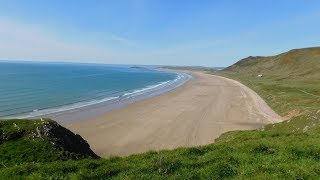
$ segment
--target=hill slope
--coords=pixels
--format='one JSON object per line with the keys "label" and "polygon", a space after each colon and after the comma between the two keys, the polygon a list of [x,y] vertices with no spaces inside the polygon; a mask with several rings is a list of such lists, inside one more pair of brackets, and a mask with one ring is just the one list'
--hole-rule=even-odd
{"label": "hill slope", "polygon": [[[39,179],[113,179],[222,179],[226,178],[251,179],[318,179],[320,174],[320,83],[315,83],[320,81],[318,48],[307,48],[309,49],[294,50],[272,57],[251,57],[241,61],[221,72],[209,71],[208,72],[238,80],[257,92],[276,111],[285,117],[288,113],[287,121],[280,123],[267,125],[260,129],[248,131],[238,131],[228,132],[216,139],[216,143],[200,147],[188,148],[180,148],[168,151],[150,152],[123,158],[115,157],[104,159],[78,159],[74,156],[59,156],[61,148],[40,144],[44,148],[38,149],[33,144],[26,146],[21,142],[21,138],[8,140],[8,133],[3,131],[18,132],[15,123],[22,129],[29,129],[33,131],[24,132],[24,137],[29,145],[33,141],[30,137],[36,129],[35,125],[41,121],[22,121],[24,125],[13,121],[4,122],[5,126],[0,124],[1,133],[0,160],[0,175],[2,179],[22,178]],[[26,160],[18,165],[10,164],[13,158],[13,162]],[[16,144],[11,145],[9,149],[4,146],[9,141]],[[45,150],[51,149],[53,153],[44,154]],[[264,74],[262,78],[257,77],[258,72]],[[69,157],[73,160],[60,161]],[[2,156],[12,152],[12,156]],[[42,142],[40,138],[34,142]],[[37,152],[40,152],[40,156],[36,156]],[[32,149],[26,152],[25,148]],[[31,156],[32,160],[25,158]],[[4,138],[6,142],[2,145]]]}
{"label": "hill slope", "polygon": [[[320,128],[318,119],[313,119],[295,118],[289,122],[285,122],[273,125],[268,125],[261,129],[249,131],[238,131],[226,133],[216,140],[216,143],[200,147],[188,148],[180,148],[168,151],[150,152],[123,158],[116,157],[105,159],[85,159],[62,161],[45,162],[45,161],[33,163],[29,162],[22,163],[17,166],[13,165],[0,166],[0,177],[3,179],[24,179],[27,177],[30,179],[225,179],[223,178],[256,179],[311,179],[320,175]],[[27,148],[20,144],[20,148]],[[39,158],[46,157],[42,154]],[[20,153],[15,155],[20,157]],[[309,127],[308,129],[300,127]]]}
{"label": "hill slope", "polygon": [[[296,49],[275,56],[265,57],[249,57],[241,60],[218,73],[220,75],[235,79],[246,85],[258,93],[278,114],[282,115],[284,119],[289,119],[294,116],[305,115],[315,112],[320,112],[320,48],[318,47],[312,48]],[[262,74],[264,77],[257,77],[258,74]]]}
{"label": "hill slope", "polygon": [[278,79],[295,78],[314,78],[320,76],[320,47],[315,47],[313,48],[296,49],[274,56],[265,57],[257,56],[255,57],[251,56],[243,59],[239,61],[233,65],[226,68],[225,71],[229,71],[233,72],[244,73],[257,76],[255,75],[261,74],[270,76],[275,77]]}
{"label": "hill slope", "polygon": [[89,145],[80,135],[76,135],[67,129],[61,126],[57,123],[48,119],[42,119],[40,120],[12,120],[0,121],[0,157],[1,165],[5,166],[29,162],[48,162],[60,160],[78,159],[87,158],[98,158],[98,156],[91,150]]}

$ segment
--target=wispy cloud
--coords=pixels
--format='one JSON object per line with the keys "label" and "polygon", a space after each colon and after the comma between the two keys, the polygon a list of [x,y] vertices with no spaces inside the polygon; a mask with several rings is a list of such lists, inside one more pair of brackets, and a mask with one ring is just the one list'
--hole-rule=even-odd
{"label": "wispy cloud", "polygon": [[[91,46],[85,43],[73,42],[63,39],[52,33],[46,31],[42,29],[41,25],[20,23],[20,22],[9,20],[5,18],[0,18],[0,59],[11,60],[35,60],[46,61],[50,60],[57,61],[55,60],[64,61],[89,61],[110,63],[114,60],[126,58],[124,54],[117,53],[111,49],[101,47]],[[136,44],[126,38],[109,33],[100,34],[95,38],[100,38],[104,36],[108,36],[106,39],[110,41],[116,41],[127,46],[135,46]]]}
{"label": "wispy cloud", "polygon": [[184,42],[173,44],[169,46],[156,49],[152,49],[151,52],[153,54],[165,55],[182,54],[180,53],[187,54],[193,52],[202,51],[214,48],[222,44],[227,42],[227,40],[202,40],[204,41],[199,40],[197,41]]}
{"label": "wispy cloud", "polygon": [[114,40],[125,44],[129,46],[136,46],[138,45],[134,42],[125,37],[113,34],[114,33],[110,33],[110,37]]}
{"label": "wispy cloud", "polygon": [[85,34],[87,38],[91,39],[95,43],[103,43],[107,44],[110,43],[119,45],[123,47],[137,47],[138,45],[137,43],[126,37],[112,32],[87,32],[83,34]]}

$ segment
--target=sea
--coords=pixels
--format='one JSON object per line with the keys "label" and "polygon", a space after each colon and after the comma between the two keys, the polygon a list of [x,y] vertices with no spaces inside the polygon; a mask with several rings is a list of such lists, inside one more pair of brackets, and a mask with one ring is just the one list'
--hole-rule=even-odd
{"label": "sea", "polygon": [[0,61],[0,119],[24,118],[41,117],[50,117],[50,115],[70,111],[74,111],[99,105],[109,105],[106,109],[110,110],[110,105],[116,107],[118,103],[127,104],[123,102],[133,102],[161,94],[171,90],[183,84],[192,77],[188,74],[159,70],[153,66],[116,65],[94,64],[60,63],[19,62]]}

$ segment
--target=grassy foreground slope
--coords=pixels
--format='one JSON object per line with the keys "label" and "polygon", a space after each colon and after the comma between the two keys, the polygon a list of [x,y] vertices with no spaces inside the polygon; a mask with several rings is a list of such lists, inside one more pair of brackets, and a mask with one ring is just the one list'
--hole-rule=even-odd
{"label": "grassy foreground slope", "polygon": [[[66,161],[62,158],[46,162],[41,161],[20,163],[16,166],[7,159],[7,163],[0,165],[0,177],[9,179],[22,176],[36,179],[43,178],[58,178],[83,179],[90,178],[113,179],[188,179],[249,178],[297,178],[302,179],[319,177],[320,173],[320,109],[319,74],[313,69],[319,69],[319,56],[313,51],[314,47],[309,54],[310,49],[296,50],[277,56],[243,60],[239,63],[217,74],[239,80],[260,94],[279,114],[289,119],[281,123],[268,125],[260,129],[249,131],[237,131],[225,133],[212,144],[200,147],[190,148],[181,148],[169,151],[150,152],[122,158],[116,157],[105,159],[83,159]],[[307,65],[312,60],[311,70],[305,70],[307,66],[297,65],[294,63],[300,63],[302,57],[309,57],[304,60]],[[300,72],[279,62],[283,61],[283,57],[289,57],[290,67],[300,68]],[[267,69],[263,68],[266,64],[274,64]],[[263,74],[263,78],[258,78],[256,74]],[[288,70],[279,72],[283,68]],[[299,56],[294,54],[298,52]],[[217,73],[209,71],[208,73]]]}
{"label": "grassy foreground slope", "polygon": [[12,120],[0,121],[0,167],[15,166],[26,163],[49,162],[60,160],[92,158],[99,158],[90,148],[86,141],[81,138],[81,136],[73,134],[73,133],[52,120],[46,119],[42,119],[40,120]]}
{"label": "grassy foreground slope", "polygon": [[269,125],[263,130],[248,131],[228,133],[221,137],[217,143],[201,147],[191,148],[182,148],[170,151],[150,152],[142,154],[121,158],[116,157],[112,158],[95,160],[90,159],[63,161],[59,161],[44,163],[25,163],[18,166],[2,167],[0,170],[0,176],[3,179],[22,176],[36,179],[43,178],[47,179],[52,177],[59,178],[80,178],[131,179],[199,179],[238,178],[301,178],[306,178],[317,177],[320,172],[320,148],[319,137],[320,131],[319,126],[313,127],[308,132],[298,131],[292,132],[290,128],[286,128],[287,125],[294,127],[298,124],[297,120],[287,124]]}

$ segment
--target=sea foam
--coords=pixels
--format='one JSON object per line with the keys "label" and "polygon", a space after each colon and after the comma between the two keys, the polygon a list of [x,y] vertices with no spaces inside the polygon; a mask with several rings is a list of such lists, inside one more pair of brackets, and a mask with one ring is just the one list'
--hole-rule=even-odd
{"label": "sea foam", "polygon": [[187,74],[183,73],[175,73],[176,77],[172,80],[162,81],[158,83],[150,85],[144,87],[121,93],[117,96],[105,97],[97,99],[82,101],[65,105],[54,107],[42,109],[41,108],[37,109],[34,109],[30,112],[26,113],[16,116],[15,115],[8,117],[4,117],[7,118],[23,118],[40,117],[49,115],[54,114],[62,113],[68,111],[76,111],[82,108],[88,107],[105,103],[117,103],[121,101],[129,99],[133,99],[137,97],[143,96],[147,94],[151,94],[155,92],[159,92],[157,94],[160,92],[164,92],[179,86],[191,78],[191,76]]}

